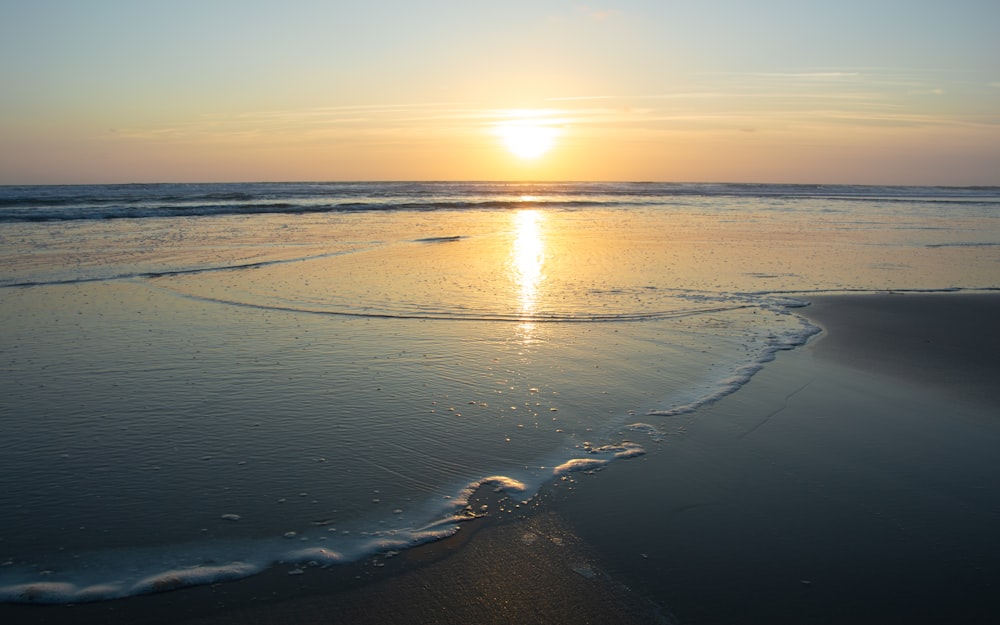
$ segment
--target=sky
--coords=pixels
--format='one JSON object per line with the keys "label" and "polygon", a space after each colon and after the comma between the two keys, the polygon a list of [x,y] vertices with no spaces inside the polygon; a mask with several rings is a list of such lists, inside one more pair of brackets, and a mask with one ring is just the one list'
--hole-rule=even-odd
{"label": "sky", "polygon": [[[592,5],[569,0],[325,0],[4,0],[0,5],[0,184],[325,180],[617,180],[976,185],[1000,185],[1000,3],[996,0],[593,0]],[[512,146],[511,126],[538,145]]]}

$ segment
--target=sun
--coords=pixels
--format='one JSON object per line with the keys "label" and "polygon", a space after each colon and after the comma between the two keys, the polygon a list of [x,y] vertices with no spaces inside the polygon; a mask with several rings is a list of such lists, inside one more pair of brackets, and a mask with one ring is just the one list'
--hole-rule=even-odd
{"label": "sun", "polygon": [[495,129],[500,138],[502,144],[515,156],[525,159],[537,159],[552,149],[560,130],[540,119],[518,119],[498,124]]}

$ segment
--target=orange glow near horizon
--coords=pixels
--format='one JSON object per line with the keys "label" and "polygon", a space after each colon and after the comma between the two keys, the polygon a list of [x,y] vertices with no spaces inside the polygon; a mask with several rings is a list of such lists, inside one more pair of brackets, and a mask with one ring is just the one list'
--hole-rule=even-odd
{"label": "orange glow near horizon", "polygon": [[[254,10],[232,11],[226,3],[200,3],[196,19],[163,3],[110,0],[98,3],[63,2],[56,20],[43,2],[19,2],[0,19],[0,41],[14,53],[0,54],[5,93],[0,100],[0,185],[180,182],[467,180],[730,182],[987,186],[1000,185],[1000,75],[995,64],[999,2],[933,3],[916,12],[903,0],[845,6],[815,2],[778,20],[747,5],[719,12],[712,3],[637,2],[587,8],[573,3],[464,3],[461,10],[428,11],[420,2],[355,3],[348,21],[339,2],[311,2],[309,11],[290,10],[288,3],[254,3]],[[906,13],[908,28],[863,28],[845,47],[839,34],[862,18],[874,24],[892,25]],[[99,46],[86,37],[100,31]]]}

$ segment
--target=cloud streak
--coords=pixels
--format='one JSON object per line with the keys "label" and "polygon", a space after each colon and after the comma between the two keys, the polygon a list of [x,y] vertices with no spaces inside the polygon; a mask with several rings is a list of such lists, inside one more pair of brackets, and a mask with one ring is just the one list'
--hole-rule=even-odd
{"label": "cloud streak", "polygon": [[790,71],[708,72],[692,75],[677,91],[622,95],[606,93],[559,95],[540,100],[548,106],[535,109],[511,109],[484,107],[472,102],[444,101],[408,103],[379,103],[237,112],[118,129],[117,140],[189,143],[289,143],[399,137],[456,140],[481,133],[506,120],[527,115],[556,126],[590,132],[713,132],[752,128],[757,132],[838,131],[854,128],[868,132],[875,128],[992,128],[1000,124],[1000,115],[973,115],[940,104],[928,109],[930,98],[944,103],[951,91],[927,83],[927,72],[894,68],[839,68],[819,67]]}

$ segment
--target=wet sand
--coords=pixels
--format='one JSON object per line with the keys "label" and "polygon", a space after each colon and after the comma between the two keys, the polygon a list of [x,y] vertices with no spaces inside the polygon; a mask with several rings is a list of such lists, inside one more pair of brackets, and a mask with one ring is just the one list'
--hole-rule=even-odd
{"label": "wet sand", "polygon": [[995,453],[1000,446],[1000,407],[994,381],[1000,379],[1000,296],[965,294],[818,296],[804,313],[827,330],[804,348],[780,355],[740,391],[676,424],[675,432],[656,453],[606,471],[554,506],[598,552],[607,568],[643,596],[668,606],[683,623],[903,623],[986,622],[994,618],[999,573],[1000,469]]}
{"label": "wet sand", "polygon": [[376,558],[332,569],[313,569],[295,577],[276,569],[241,581],[148,596],[73,606],[0,606],[3,623],[92,624],[116,622],[149,625],[180,623],[192,625],[345,623],[349,624],[422,623],[465,625],[472,623],[575,623],[618,625],[673,622],[658,605],[635,594],[603,570],[594,550],[580,539],[560,515],[544,509],[541,503],[525,504],[485,492],[475,505],[490,505],[491,515],[467,523],[455,537],[413,549],[389,558]]}
{"label": "wet sand", "polygon": [[992,406],[1000,405],[1000,354],[996,324],[1000,316],[1000,294],[892,294],[868,296],[812,297],[813,304],[805,313],[821,326],[833,326],[833,339],[816,342],[815,349],[817,354],[848,366],[877,372],[942,391],[959,401],[980,401]]}
{"label": "wet sand", "polygon": [[669,434],[660,442],[642,438],[648,454],[554,485],[528,505],[488,499],[491,517],[468,523],[456,537],[386,559],[296,576],[277,571],[239,582],[100,604],[64,607],[0,606],[0,618],[6,623],[470,623],[897,623],[984,622],[992,615],[1000,582],[999,490],[1000,402],[992,381],[1000,379],[1000,295],[961,294],[822,296],[803,312],[826,330],[807,346],[781,354],[740,391],[692,414],[650,421]]}

